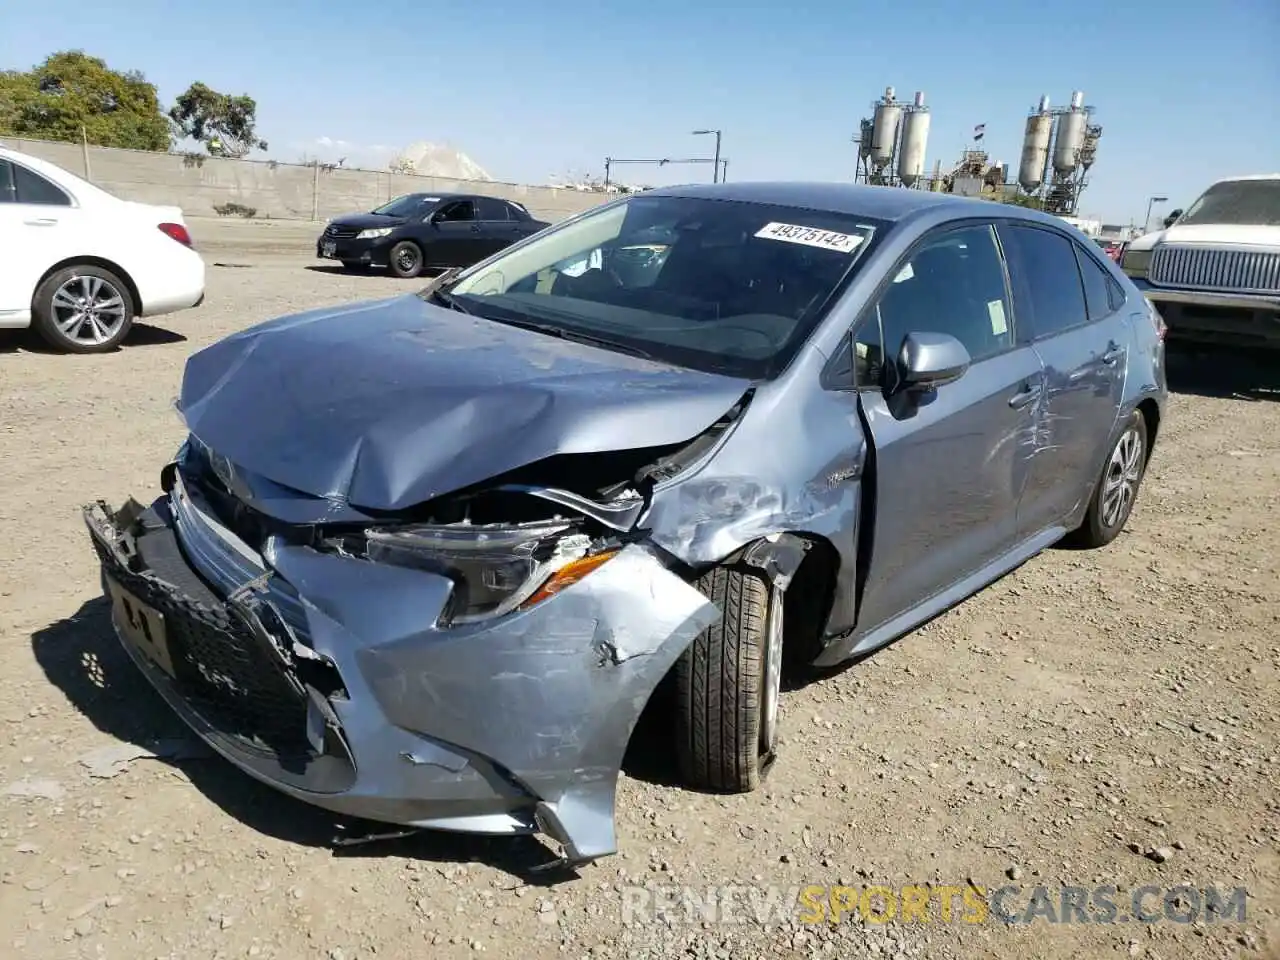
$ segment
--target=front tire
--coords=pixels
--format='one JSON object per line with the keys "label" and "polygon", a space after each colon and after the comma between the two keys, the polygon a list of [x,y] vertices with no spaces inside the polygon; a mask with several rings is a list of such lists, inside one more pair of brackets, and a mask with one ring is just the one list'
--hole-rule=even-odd
{"label": "front tire", "polygon": [[401,241],[391,248],[388,255],[388,269],[392,275],[401,278],[413,278],[419,276],[424,264],[424,257],[422,249],[415,243],[411,241]]}
{"label": "front tire", "polygon": [[720,792],[747,792],[756,788],[771,762],[776,744],[777,713],[781,670],[781,603],[770,604],[769,583],[755,570],[735,565],[714,568],[694,583],[722,612],[721,619],[698,636],[677,662],[675,669],[678,705],[676,723],[679,763],[683,780],[689,787]]}
{"label": "front tire", "polygon": [[1102,547],[1112,542],[1120,533],[1130,516],[1144,475],[1148,452],[1148,432],[1145,418],[1140,411],[1133,411],[1109,453],[1091,499],[1083,522],[1074,535],[1079,545],[1092,548]]}
{"label": "front tire", "polygon": [[115,274],[101,267],[86,264],[67,267],[52,274],[38,287],[32,302],[33,328],[53,348],[62,352],[80,354],[104,353],[113,350],[125,339],[131,329],[137,308],[126,284]]}

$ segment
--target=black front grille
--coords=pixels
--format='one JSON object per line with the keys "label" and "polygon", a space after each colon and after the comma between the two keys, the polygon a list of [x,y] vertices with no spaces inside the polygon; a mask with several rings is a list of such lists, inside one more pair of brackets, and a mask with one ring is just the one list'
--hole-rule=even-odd
{"label": "black front grille", "polygon": [[324,232],[324,237],[331,239],[351,239],[356,237],[360,230],[352,228],[342,227],[335,225],[329,225]]}
{"label": "black front grille", "polygon": [[138,537],[139,552],[148,566],[156,568],[154,577],[131,570],[94,536],[93,543],[107,576],[164,618],[166,639],[174,672],[171,684],[190,707],[219,732],[235,738],[245,746],[271,754],[282,761],[292,758],[304,763],[317,754],[307,738],[307,697],[298,683],[276,656],[265,636],[256,636],[247,619],[224,603],[199,601],[165,581],[183,582],[186,571],[175,569],[172,577],[165,575],[165,557],[182,564],[172,532],[163,526]]}

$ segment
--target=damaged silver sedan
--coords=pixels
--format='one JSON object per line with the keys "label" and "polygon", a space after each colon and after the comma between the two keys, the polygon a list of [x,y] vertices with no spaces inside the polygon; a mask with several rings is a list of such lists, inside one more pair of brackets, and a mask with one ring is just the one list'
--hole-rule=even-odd
{"label": "damaged silver sedan", "polygon": [[190,435],[162,476],[164,495],[150,505],[84,508],[121,642],[175,711],[232,764],[291,795],[340,813],[418,828],[549,835],[575,863],[615,852],[615,783],[634,726],[657,689],[670,690],[679,769],[692,788],[750,791],[775,757],[783,664],[832,666],[885,645],[1068,534],[1096,547],[1114,539],[1128,519],[1159,427],[1165,396],[1161,324],[1144,299],[1095,246],[1054,218],[1014,208],[906,190],[836,185],[751,184],[654,190],[588,211],[411,295],[280,318],[226,338],[189,358],[178,404]]}

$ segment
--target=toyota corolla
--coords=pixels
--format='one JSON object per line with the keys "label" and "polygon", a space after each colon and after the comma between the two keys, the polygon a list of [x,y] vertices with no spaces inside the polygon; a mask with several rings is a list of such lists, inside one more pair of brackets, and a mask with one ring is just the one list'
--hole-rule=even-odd
{"label": "toyota corolla", "polygon": [[776,759],[783,666],[832,666],[884,646],[1065,537],[1102,547],[1125,528],[1162,422],[1165,399],[1162,324],[1146,300],[1097,246],[1058,219],[1029,210],[915,191],[844,185],[738,184],[659,189],[597,207],[411,294],[280,318],[230,336],[188,359],[178,405],[190,435],[162,474],[164,494],[151,505],[90,503],[84,511],[122,644],[175,711],[232,764],[293,796],[342,813],[416,827],[495,833],[545,832],[577,863],[616,851],[613,810],[620,765],[637,719],[650,702],[673,712],[673,754],[689,787],[748,792]]}

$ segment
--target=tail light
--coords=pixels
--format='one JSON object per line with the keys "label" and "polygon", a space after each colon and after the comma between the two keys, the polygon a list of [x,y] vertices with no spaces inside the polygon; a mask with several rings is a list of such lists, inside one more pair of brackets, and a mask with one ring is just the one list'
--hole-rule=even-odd
{"label": "tail light", "polygon": [[186,227],[181,224],[167,222],[158,224],[158,228],[164,233],[172,239],[190,248],[193,248],[193,241]]}

